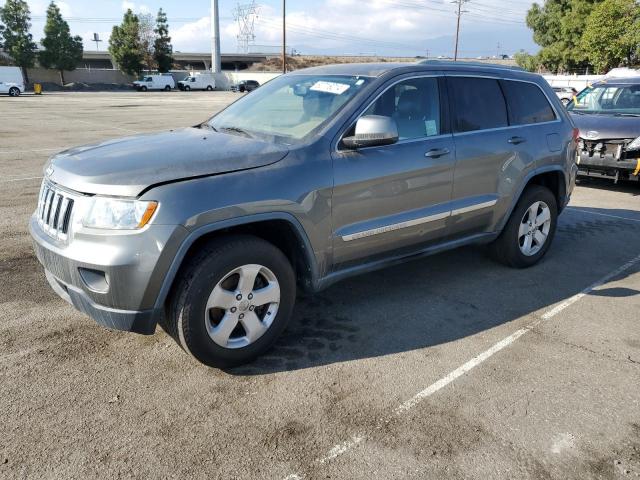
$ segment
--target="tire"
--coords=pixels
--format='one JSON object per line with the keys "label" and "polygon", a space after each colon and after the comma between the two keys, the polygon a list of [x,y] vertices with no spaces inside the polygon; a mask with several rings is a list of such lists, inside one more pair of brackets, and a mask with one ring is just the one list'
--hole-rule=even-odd
{"label": "tire", "polygon": [[206,88],[207,91],[213,91],[213,87],[210,85],[209,84]]}
{"label": "tire", "polygon": [[166,85],[164,89],[164,91],[171,91],[171,87],[170,85]]}
{"label": "tire", "polygon": [[148,90],[146,86],[141,86],[140,89],[140,91],[145,92]]}
{"label": "tire", "polygon": [[[548,250],[554,238],[557,225],[557,202],[555,197],[549,189],[538,185],[531,185],[525,189],[500,236],[490,245],[491,256],[498,261],[513,268],[526,268],[534,265],[541,260]],[[532,210],[537,203],[536,213],[532,214]],[[536,221],[529,222],[531,217],[536,217]],[[544,236],[544,241],[539,240]],[[548,221],[542,223],[548,217]]]}
{"label": "tire", "polygon": [[[285,255],[277,248],[268,242],[252,236],[228,236],[213,241],[192,257],[181,270],[171,294],[163,326],[182,348],[202,363],[212,367],[227,368],[248,363],[269,349],[287,326],[294,306],[296,294],[296,282],[292,267]],[[243,272],[260,272],[254,276],[257,280],[249,287],[241,285],[240,278],[250,279],[252,275]],[[268,303],[253,306],[251,302],[265,301],[269,298]],[[221,309],[214,306],[223,304],[227,305]]]}
{"label": "tire", "polygon": [[12,97],[16,97],[20,96],[20,92],[19,88],[15,87],[11,87],[9,90],[9,95]]}
{"label": "tire", "polygon": [[187,85],[187,86],[184,87],[185,92],[186,91],[190,91],[191,89],[191,87]]}

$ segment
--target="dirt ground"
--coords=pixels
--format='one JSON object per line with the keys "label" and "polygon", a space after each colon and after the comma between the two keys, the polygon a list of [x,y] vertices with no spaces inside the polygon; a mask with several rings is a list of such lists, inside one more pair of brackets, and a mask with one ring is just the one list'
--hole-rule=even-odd
{"label": "dirt ground", "polygon": [[342,282],[316,296],[299,300],[291,326],[272,352],[247,367],[226,371],[206,368],[189,357],[161,330],[149,337],[105,330],[61,300],[50,290],[31,248],[26,224],[34,208],[46,157],[69,146],[135,133],[195,125],[237,97],[231,93],[65,93],[0,100],[0,478],[76,479],[105,478],[280,479],[640,479],[640,186],[590,180],[581,182],[561,219],[554,245],[542,264],[522,272],[490,262],[482,248],[465,248]]}

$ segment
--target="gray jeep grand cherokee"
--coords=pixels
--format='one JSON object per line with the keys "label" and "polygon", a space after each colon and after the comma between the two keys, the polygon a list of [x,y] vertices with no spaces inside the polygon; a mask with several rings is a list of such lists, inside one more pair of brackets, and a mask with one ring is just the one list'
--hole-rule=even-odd
{"label": "gray jeep grand cherokee", "polygon": [[486,243],[497,259],[513,267],[528,267],[539,261],[551,246],[558,215],[567,204],[574,185],[577,132],[553,91],[541,77],[521,71],[481,65],[430,62],[422,64],[367,64],[318,67],[283,75],[244,97],[199,126],[175,131],[135,136],[72,149],[56,155],[47,163],[38,205],[30,223],[36,253],[55,292],[106,327],[152,335],[159,322],[186,350],[206,365],[226,367],[246,363],[270,347],[284,329],[292,313],[297,288],[315,292],[346,277],[463,245]]}

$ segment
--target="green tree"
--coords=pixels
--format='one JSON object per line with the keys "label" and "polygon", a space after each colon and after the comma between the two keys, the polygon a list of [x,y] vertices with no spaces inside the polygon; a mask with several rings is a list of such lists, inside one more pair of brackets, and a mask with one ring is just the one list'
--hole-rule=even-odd
{"label": "green tree", "polygon": [[60,75],[61,86],[65,84],[64,75],[64,70],[71,71],[75,70],[77,63],[82,60],[83,52],[83,44],[80,36],[72,36],[68,24],[63,18],[57,5],[52,1],[47,10],[47,18],[44,30],[45,35],[41,42],[43,49],[38,56],[39,62],[41,66],[58,70]]}
{"label": "green tree", "polygon": [[165,73],[169,71],[173,64],[173,48],[171,44],[171,38],[169,35],[169,25],[168,25],[166,13],[160,8],[157,15],[155,32],[156,36],[154,44],[154,59],[158,67],[158,71],[161,73]]}
{"label": "green tree", "polygon": [[540,66],[540,58],[536,55],[532,55],[528,53],[523,50],[520,50],[514,54],[514,58],[518,66],[526,70],[532,72],[537,72]]}
{"label": "green tree", "polygon": [[581,47],[581,40],[587,19],[595,6],[603,0],[546,0],[542,6],[535,3],[528,12],[526,20],[528,27],[533,30],[534,41],[542,47],[538,55],[540,64],[552,71],[586,69],[589,65],[588,59]]}
{"label": "green tree", "polygon": [[637,63],[640,45],[640,6],[633,0],[605,0],[595,7],[586,22],[586,28],[583,35],[581,45],[589,59],[599,73],[605,73],[612,68],[625,65],[630,66]]}
{"label": "green tree", "polygon": [[109,42],[109,51],[112,57],[120,69],[129,75],[140,74],[143,66],[143,58],[140,37],[140,27],[138,18],[129,8],[124,15],[122,24],[118,26],[113,27],[111,36]]}
{"label": "green tree", "polygon": [[6,0],[4,7],[0,7],[0,20],[3,24],[2,35],[2,41],[4,50],[13,60],[16,65],[22,68],[23,74],[26,82],[28,82],[27,68],[34,66],[36,55],[36,46],[29,31],[31,27],[30,12],[27,2],[23,0]]}

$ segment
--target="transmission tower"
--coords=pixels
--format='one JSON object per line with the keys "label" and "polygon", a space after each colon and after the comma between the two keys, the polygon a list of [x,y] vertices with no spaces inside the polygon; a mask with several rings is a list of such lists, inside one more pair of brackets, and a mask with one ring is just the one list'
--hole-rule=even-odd
{"label": "transmission tower", "polygon": [[239,53],[249,53],[249,47],[254,44],[255,38],[255,21],[258,16],[259,7],[254,0],[250,3],[242,4],[238,3],[236,8],[234,10],[234,19],[238,25],[237,48]]}

